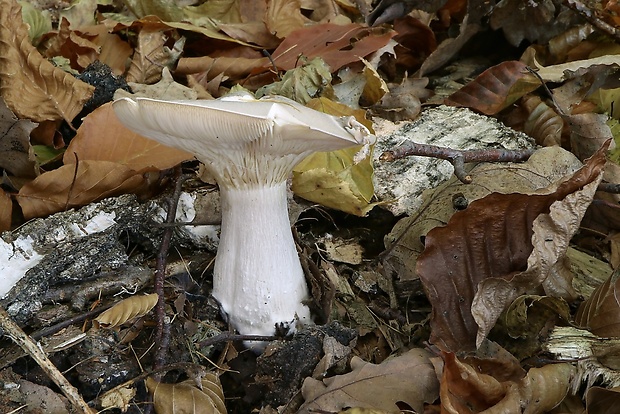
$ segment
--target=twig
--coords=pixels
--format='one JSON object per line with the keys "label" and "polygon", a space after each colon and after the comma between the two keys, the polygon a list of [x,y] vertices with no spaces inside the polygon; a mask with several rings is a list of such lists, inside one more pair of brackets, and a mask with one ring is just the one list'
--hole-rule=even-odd
{"label": "twig", "polygon": [[286,339],[282,337],[274,335],[269,336],[257,335],[248,335],[236,334],[229,332],[223,332],[219,334],[205,340],[197,343],[196,346],[200,348],[216,344],[221,342],[236,341],[242,340],[245,341],[272,341],[282,339]]}
{"label": "twig", "polygon": [[[155,352],[155,357],[153,361],[153,368],[156,369],[164,365],[164,358],[169,340],[164,340],[165,308],[164,285],[166,261],[174,228],[169,227],[164,230],[160,247],[156,261],[155,284],[155,291],[158,295],[158,301],[155,310],[156,321],[155,344],[157,344],[157,348]],[[169,200],[168,211],[165,223],[172,223],[175,221],[178,202],[182,191],[182,186],[184,182],[188,177],[182,175],[181,166],[175,167],[175,177],[176,179],[175,188]]]}
{"label": "twig", "polygon": [[10,338],[30,356],[32,357],[54,383],[58,386],[77,412],[85,414],[92,414],[96,412],[88,406],[79,393],[77,389],[70,384],[67,380],[53,364],[39,345],[18,326],[10,317],[4,308],[0,306],[0,327],[4,330],[6,335]]}
{"label": "twig", "polygon": [[595,14],[588,6],[583,3],[579,1],[573,0],[564,0],[563,2],[567,7],[583,17],[587,21],[600,31],[612,37],[617,41],[620,41],[620,30],[610,25],[599,18]]}
{"label": "twig", "polygon": [[512,162],[525,161],[534,153],[535,149],[512,150],[504,149],[461,150],[457,150],[449,148],[426,144],[422,144],[408,141],[399,147],[385,152],[380,156],[380,160],[391,162],[409,156],[419,156],[432,157],[447,160],[454,166],[454,173],[461,182],[466,183],[471,183],[472,179],[470,175],[464,170],[464,164],[471,162]]}

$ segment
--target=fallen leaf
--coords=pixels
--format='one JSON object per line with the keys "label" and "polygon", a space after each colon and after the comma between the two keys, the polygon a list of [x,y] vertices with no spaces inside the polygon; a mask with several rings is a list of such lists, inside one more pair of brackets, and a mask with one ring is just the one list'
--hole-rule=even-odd
{"label": "fallen leaf", "polygon": [[153,399],[156,414],[178,414],[182,413],[203,414],[226,414],[226,408],[224,402],[224,396],[221,384],[218,375],[211,373],[207,373],[201,380],[202,389],[198,388],[192,379],[187,380],[180,383],[174,384],[158,383],[149,376],[146,381],[146,386]]}
{"label": "fallen leaf", "polygon": [[185,42],[185,38],[181,38],[176,41],[172,49],[165,46],[170,36],[163,28],[152,28],[148,26],[139,31],[137,38],[137,45],[128,71],[126,77],[127,82],[131,82],[145,84],[153,84],[161,79],[162,68],[172,66],[179,58]]}
{"label": "fallen leaf", "polygon": [[417,262],[417,271],[432,305],[431,324],[431,341],[443,350],[460,351],[475,349],[486,336],[505,307],[521,294],[542,284],[548,294],[557,293],[570,294],[564,291],[572,288],[564,259],[569,240],[577,229],[580,221],[596,190],[605,161],[604,151],[600,151],[567,181],[560,183],[555,191],[546,195],[502,194],[494,193],[471,203],[465,210],[455,213],[445,227],[434,228],[426,236],[425,247]]}
{"label": "fallen leaf", "polygon": [[31,45],[28,36],[28,30],[21,17],[21,9],[15,0],[0,0],[0,7],[3,11],[0,16],[0,91],[10,109],[20,118],[27,118],[37,122],[62,119],[70,123],[81,110],[86,101],[93,95],[94,87],[78,80],[67,72],[55,67],[40,55],[38,51]]}
{"label": "fallen leaf", "polygon": [[602,337],[620,337],[620,305],[619,300],[620,294],[619,290],[620,286],[620,273],[617,269],[605,282],[596,289],[588,299],[581,304],[575,317],[575,324],[580,327],[586,328],[596,335]]}
{"label": "fallen leaf", "polygon": [[90,160],[115,162],[139,173],[148,171],[169,169],[186,160],[190,160],[194,158],[191,154],[165,146],[153,140],[149,139],[130,131],[122,125],[116,116],[110,103],[106,103],[85,117],[83,122],[64,154],[63,161],[65,165],[75,164],[76,154],[79,162]]}
{"label": "fallen leaf", "polygon": [[616,387],[609,389],[604,388],[599,386],[595,386],[588,389],[586,393],[586,414],[614,414],[620,403],[620,387]]}
{"label": "fallen leaf", "polygon": [[17,177],[30,178],[35,177],[37,172],[33,148],[30,144],[30,133],[38,125],[26,119],[19,120],[5,104],[4,100],[0,97],[0,167]]}
{"label": "fallen leaf", "polygon": [[391,358],[378,365],[372,364],[355,357],[351,361],[352,372],[319,381],[309,377],[304,381],[301,392],[306,402],[297,411],[301,414],[323,411],[332,412],[341,410],[347,407],[353,407],[384,410],[390,412],[400,412],[396,402],[403,401],[418,412],[423,412],[424,403],[432,403],[438,396],[438,383],[434,369],[429,360],[429,354],[421,349],[412,349],[399,356]]}
{"label": "fallen leaf", "polygon": [[286,37],[272,55],[274,61],[277,67],[283,70],[289,70],[297,67],[300,55],[309,59],[320,57],[325,61],[333,72],[348,64],[359,61],[359,58],[366,56],[386,45],[396,33],[392,31],[385,32],[380,29],[369,28],[357,23],[345,25],[338,25],[329,23],[308,26],[293,32]]}
{"label": "fallen leaf", "polygon": [[572,377],[575,373],[575,369],[570,363],[550,364],[540,368],[532,368],[523,379],[516,381],[500,381],[490,375],[479,371],[471,365],[462,362],[451,353],[443,353],[444,367],[441,383],[440,394],[442,412],[449,414],[464,414],[473,413],[496,414],[517,413],[532,414],[545,413],[561,403],[569,391]]}
{"label": "fallen leaf", "polygon": [[303,28],[306,21],[301,12],[301,0],[269,0],[267,3],[267,10],[264,18],[265,24],[270,33],[281,39],[283,39],[290,35],[293,31]]}
{"label": "fallen leaf", "polygon": [[142,317],[149,313],[152,308],[157,304],[159,294],[153,293],[146,295],[137,295],[124,299],[102,313],[94,319],[101,327],[110,329],[119,326],[132,319]]}
{"label": "fallen leaf", "polygon": [[8,194],[0,187],[0,232],[11,230],[12,212],[12,200],[9,194]]}
{"label": "fallen leaf", "polygon": [[81,206],[111,196],[133,192],[143,184],[144,178],[133,170],[115,162],[86,160],[80,161],[76,172],[76,164],[69,164],[43,174],[22,187],[16,197],[25,217],[29,218],[46,216],[70,208]]}
{"label": "fallen leaf", "polygon": [[488,115],[493,115],[513,104],[516,100],[540,87],[540,81],[533,75],[526,70],[526,65],[518,61],[505,61],[486,70],[465,86],[445,99],[445,104],[462,107],[467,107]]}

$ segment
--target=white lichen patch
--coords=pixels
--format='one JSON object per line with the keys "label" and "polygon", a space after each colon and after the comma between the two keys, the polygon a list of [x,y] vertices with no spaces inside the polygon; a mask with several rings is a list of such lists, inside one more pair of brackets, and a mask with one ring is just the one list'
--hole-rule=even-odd
{"label": "white lichen patch", "polygon": [[35,242],[30,236],[22,237],[21,236],[12,242],[7,242],[0,238],[0,276],[0,298],[3,298],[10,290],[26,273],[30,269],[38,264],[44,256],[36,250]]}
{"label": "white lichen patch", "polygon": [[477,150],[491,148],[516,149],[531,148],[535,146],[534,142],[526,135],[508,128],[493,118],[479,115],[468,109],[443,106],[424,111],[417,120],[396,125],[387,121],[379,123],[375,126],[377,141],[374,151],[374,177],[375,193],[379,200],[389,203],[383,206],[396,215],[411,214],[418,209],[422,201],[421,195],[424,190],[436,187],[451,177],[454,171],[452,165],[447,161],[429,157],[412,156],[391,162],[382,161],[378,159],[384,151],[392,150],[410,141],[423,144],[428,144],[460,150]]}

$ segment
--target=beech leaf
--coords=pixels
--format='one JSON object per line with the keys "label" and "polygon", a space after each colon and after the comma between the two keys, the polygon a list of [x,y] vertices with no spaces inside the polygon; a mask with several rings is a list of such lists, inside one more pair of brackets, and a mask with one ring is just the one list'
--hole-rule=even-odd
{"label": "beech leaf", "polygon": [[588,299],[581,304],[575,317],[575,322],[578,326],[586,328],[596,335],[602,337],[620,337],[620,271],[616,270],[605,282],[596,289]]}
{"label": "beech leaf", "polygon": [[149,313],[152,308],[157,304],[159,294],[153,293],[146,295],[140,295],[132,296],[121,301],[116,304],[102,313],[94,319],[102,328],[114,328],[123,324],[132,319],[142,317]]}
{"label": "beech leaf", "polygon": [[80,162],[88,160],[99,161],[108,161],[118,163],[139,173],[148,171],[169,169],[186,160],[190,160],[195,157],[191,154],[165,146],[153,140],[144,137],[129,130],[120,123],[113,110],[111,103],[106,103],[85,117],[76,135],[69,145],[63,157],[64,164],[75,164],[75,154]]}
{"label": "beech leaf", "polygon": [[197,387],[195,381],[191,379],[175,384],[159,383],[149,376],[146,381],[146,386],[149,392],[153,397],[153,402],[156,414],[177,414],[181,413],[204,414],[226,414],[226,408],[224,402],[224,396],[221,384],[218,375],[211,373],[207,373],[201,380],[202,389]]}
{"label": "beech leaf", "polygon": [[570,388],[572,377],[575,373],[575,369],[570,363],[551,364],[538,368],[531,368],[526,376],[518,381],[502,381],[477,369],[470,365],[462,362],[451,353],[443,353],[444,367],[441,383],[440,394],[442,413],[452,414],[475,413],[495,414],[510,413],[538,414],[547,412],[559,404],[566,396]]}
{"label": "beech leaf", "polygon": [[493,115],[508,107],[524,95],[535,90],[540,86],[540,82],[535,76],[528,72],[524,63],[517,61],[505,61],[486,70],[472,81],[445,99],[445,104],[450,105],[470,108],[488,115]]}
{"label": "beech leaf", "polygon": [[329,23],[306,26],[288,35],[273,53],[274,62],[280,69],[289,70],[296,67],[300,56],[304,56],[309,59],[320,57],[326,62],[333,72],[350,63],[357,62],[361,58],[385,46],[396,33],[392,31],[384,32],[380,29],[366,27],[360,24],[354,23],[346,25],[340,25]]}
{"label": "beech leaf", "polygon": [[[561,279],[566,276],[565,251],[597,187],[605,161],[604,147],[569,179],[560,183],[555,191],[548,194],[492,194],[469,204],[467,208],[454,214],[446,226],[434,228],[426,235],[425,248],[417,263],[417,270],[432,306],[431,321],[431,341],[442,349],[453,351],[472,350],[482,342],[505,307],[519,295],[542,284],[545,290],[570,294],[570,280]],[[534,229],[535,220],[540,228]]]}
{"label": "beech leaf", "polygon": [[133,170],[115,162],[86,160],[78,163],[76,172],[76,164],[69,164],[43,174],[22,187],[16,197],[26,218],[41,217],[71,208],[80,206],[111,196],[133,192],[144,183],[144,178]]}
{"label": "beech leaf", "polygon": [[36,122],[62,119],[70,123],[81,110],[86,101],[92,96],[94,88],[53,65],[41,56],[37,50],[30,43],[27,26],[22,22],[21,9],[15,0],[0,0],[0,63],[0,91],[10,109],[20,118],[28,118]]}
{"label": "beech leaf", "polygon": [[399,412],[397,402],[402,401],[409,405],[417,412],[423,412],[425,403],[432,403],[438,395],[438,383],[433,366],[430,362],[428,353],[422,349],[412,349],[401,355],[388,359],[378,365],[366,362],[357,357],[353,357],[351,361],[352,372],[319,381],[309,377],[304,381],[301,392],[305,400],[298,413],[305,414],[316,412],[337,412],[347,407],[355,407],[382,410],[389,412]]}
{"label": "beech leaf", "polygon": [[4,169],[17,177],[31,178],[35,176],[36,168],[35,158],[33,149],[30,143],[30,133],[38,125],[28,120],[22,119],[18,119],[5,104],[4,100],[0,97],[0,168]]}

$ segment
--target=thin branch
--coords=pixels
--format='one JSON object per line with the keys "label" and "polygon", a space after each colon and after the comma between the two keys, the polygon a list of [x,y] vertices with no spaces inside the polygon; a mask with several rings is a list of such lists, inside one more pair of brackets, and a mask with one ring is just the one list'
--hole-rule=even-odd
{"label": "thin branch", "polygon": [[390,162],[409,156],[420,156],[437,158],[449,161],[454,166],[454,173],[461,182],[466,183],[471,183],[472,179],[470,175],[464,170],[464,164],[471,162],[514,162],[525,161],[534,153],[535,149],[512,150],[504,149],[461,150],[459,150],[432,145],[416,143],[411,141],[408,141],[397,148],[385,152],[380,156],[380,160]]}
{"label": "thin branch", "polygon": [[567,7],[575,12],[581,16],[587,21],[600,31],[612,37],[617,41],[620,41],[620,30],[616,28],[605,22],[595,15],[592,9],[582,2],[575,0],[564,0],[563,2]]}
{"label": "thin branch", "polygon": [[73,387],[49,359],[41,347],[14,322],[4,308],[0,306],[0,327],[4,330],[6,335],[10,338],[30,356],[32,357],[48,376],[61,390],[71,403],[76,411],[83,414],[91,414],[95,413],[82,398],[77,389]]}

